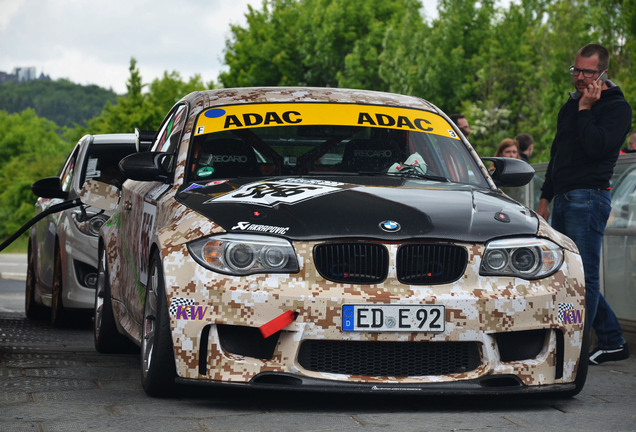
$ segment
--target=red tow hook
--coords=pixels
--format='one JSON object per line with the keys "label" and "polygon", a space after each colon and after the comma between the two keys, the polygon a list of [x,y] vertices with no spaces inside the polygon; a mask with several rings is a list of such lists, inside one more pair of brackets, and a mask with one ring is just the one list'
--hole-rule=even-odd
{"label": "red tow hook", "polygon": [[298,315],[298,312],[291,311],[287,311],[263,325],[259,328],[264,338],[267,338],[272,335],[286,327],[294,321]]}

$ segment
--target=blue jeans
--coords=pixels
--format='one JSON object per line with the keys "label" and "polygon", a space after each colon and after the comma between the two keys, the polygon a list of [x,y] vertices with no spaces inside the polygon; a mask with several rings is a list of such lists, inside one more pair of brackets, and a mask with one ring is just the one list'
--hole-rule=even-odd
{"label": "blue jeans", "polygon": [[611,349],[616,348],[625,343],[617,317],[601,293],[599,277],[600,257],[604,231],[611,209],[611,197],[609,191],[592,189],[579,189],[556,195],[554,201],[551,222],[552,227],[571,238],[578,247],[582,260],[584,268],[586,291],[586,319],[590,320],[598,338],[598,347],[604,349]]}

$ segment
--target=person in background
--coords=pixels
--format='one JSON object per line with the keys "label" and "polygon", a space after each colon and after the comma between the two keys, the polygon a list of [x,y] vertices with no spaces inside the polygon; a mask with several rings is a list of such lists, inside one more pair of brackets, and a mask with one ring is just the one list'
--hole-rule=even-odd
{"label": "person in background", "polygon": [[631,126],[632,111],[620,88],[611,81],[602,79],[609,67],[609,53],[602,45],[588,44],[577,52],[574,64],[569,68],[575,89],[560,110],[557,120],[557,131],[551,147],[549,164],[547,169],[537,213],[547,221],[550,215],[548,204],[554,199],[551,224],[554,228],[572,239],[578,247],[584,268],[586,300],[585,319],[595,330],[599,344],[589,354],[589,363],[595,365],[610,361],[622,360],[629,357],[629,351],[616,316],[601,292],[599,278],[601,249],[604,232],[611,209],[610,182],[620,149]]}
{"label": "person in background", "polygon": [[515,138],[519,146],[520,156],[521,159],[528,163],[530,158],[532,155],[534,147],[534,139],[530,134],[526,133],[519,133]]}
{"label": "person in background", "polygon": [[504,157],[511,158],[520,159],[519,152],[519,145],[517,141],[513,139],[507,138],[502,140],[498,146],[494,157]]}
{"label": "person in background", "polygon": [[471,130],[467,121],[464,115],[460,114],[451,114],[450,118],[458,127],[462,132],[467,139],[470,134]]}
{"label": "person in background", "polygon": [[636,153],[636,130],[632,130],[632,131],[629,136],[627,146],[621,150],[620,154],[625,154]]}

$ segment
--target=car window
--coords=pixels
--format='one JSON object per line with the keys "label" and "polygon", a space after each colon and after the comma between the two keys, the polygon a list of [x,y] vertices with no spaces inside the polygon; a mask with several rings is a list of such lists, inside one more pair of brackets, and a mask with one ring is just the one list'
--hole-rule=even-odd
{"label": "car window", "polygon": [[636,168],[633,168],[622,176],[614,187],[612,197],[612,211],[607,226],[614,228],[636,228]]}
{"label": "car window", "polygon": [[73,149],[67,158],[65,163],[60,170],[57,176],[61,179],[62,189],[64,192],[68,192],[70,189],[75,170],[76,161],[80,148],[82,140]]}
{"label": "car window", "polygon": [[[187,107],[185,104],[181,104],[174,109],[166,118],[157,136],[157,140],[153,147],[153,151],[175,154],[178,147],[179,142],[187,117]],[[163,162],[164,168],[170,172],[173,158],[165,158]]]}
{"label": "car window", "polygon": [[[326,175],[337,172],[353,175],[384,175],[410,172],[409,177],[435,176],[448,181],[488,187],[484,177],[464,143],[455,134],[445,119],[431,112],[390,107],[368,107],[369,113],[361,112],[368,108],[356,105],[319,104],[255,104],[211,109],[203,112],[197,120],[195,137],[190,148],[187,182],[234,177],[261,177],[295,175]],[[417,171],[409,168],[402,170],[405,165],[412,165],[416,159],[421,167]]]}
{"label": "car window", "polygon": [[86,180],[94,179],[106,183],[114,185],[120,188],[125,179],[119,169],[118,163],[122,158],[136,152],[135,144],[131,143],[129,144],[108,144],[92,145],[86,157],[82,168],[81,187]]}

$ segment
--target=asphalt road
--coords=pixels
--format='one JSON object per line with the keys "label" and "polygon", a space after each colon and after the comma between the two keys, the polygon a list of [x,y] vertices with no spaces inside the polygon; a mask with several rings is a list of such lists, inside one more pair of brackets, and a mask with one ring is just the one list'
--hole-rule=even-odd
{"label": "asphalt road", "polygon": [[581,394],[571,399],[477,397],[473,398],[359,395],[260,391],[204,387],[181,387],[172,397],[161,399],[150,398],[142,391],[139,380],[139,358],[138,354],[118,355],[102,355],[93,350],[91,327],[85,324],[79,328],[55,329],[45,322],[28,321],[24,316],[24,281],[10,272],[3,270],[12,260],[0,254],[0,399],[0,431],[172,431],[274,431],[278,432],[331,431],[577,431],[636,431],[636,355],[626,361],[591,367],[586,385]]}

